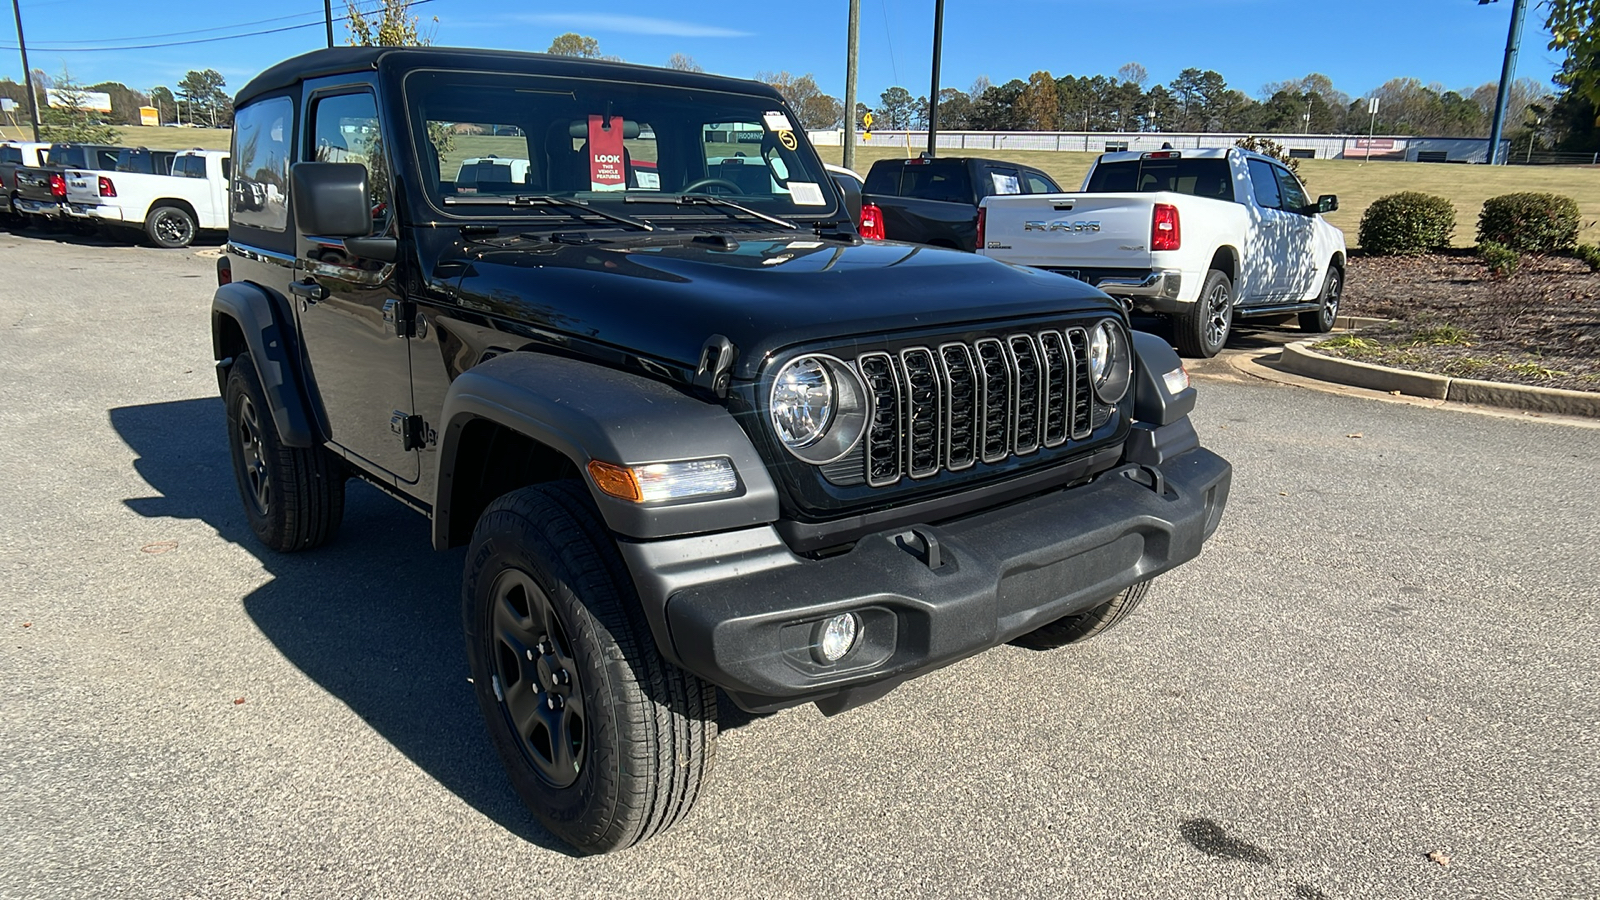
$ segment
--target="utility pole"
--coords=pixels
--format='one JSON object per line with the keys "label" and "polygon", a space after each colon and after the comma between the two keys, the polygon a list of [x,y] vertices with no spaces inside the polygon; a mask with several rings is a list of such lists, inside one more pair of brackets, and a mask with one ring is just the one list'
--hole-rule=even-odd
{"label": "utility pole", "polygon": [[844,124],[842,165],[848,169],[855,169],[857,82],[859,35],[860,0],[849,0],[847,34],[847,65],[843,120]]}
{"label": "utility pole", "polygon": [[38,104],[32,74],[27,55],[19,4],[18,0],[12,0],[22,64],[24,72],[31,122],[33,142],[40,142]]}
{"label": "utility pole", "polygon": [[[1514,75],[1526,5],[1525,0],[1514,0],[1507,42],[1486,159],[1489,165],[1500,164],[1500,143],[1511,84]],[[1485,5],[1490,0],[1479,0],[1479,5]]]}
{"label": "utility pole", "polygon": [[935,9],[932,62],[932,84],[929,97],[928,120],[928,137],[927,154],[930,158],[936,155],[936,140],[938,125],[938,96],[940,88],[940,69],[944,0],[936,0]]}
{"label": "utility pole", "polygon": [[333,19],[331,9],[331,0],[324,0],[327,45],[328,49],[334,47]]}

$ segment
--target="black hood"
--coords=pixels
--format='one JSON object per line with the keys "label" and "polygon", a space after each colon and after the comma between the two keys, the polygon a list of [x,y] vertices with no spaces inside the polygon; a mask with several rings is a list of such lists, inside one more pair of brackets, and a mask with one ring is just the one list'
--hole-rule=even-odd
{"label": "black hood", "polygon": [[690,240],[631,244],[529,245],[512,249],[474,247],[460,285],[462,303],[481,311],[579,337],[585,337],[664,362],[693,367],[708,336],[726,335],[740,351],[734,377],[751,378],[769,353],[794,344],[1094,309],[1116,309],[1114,302],[1095,289],[1068,278],[952,250],[888,243],[849,244],[833,239],[787,236],[741,240],[728,249]]}

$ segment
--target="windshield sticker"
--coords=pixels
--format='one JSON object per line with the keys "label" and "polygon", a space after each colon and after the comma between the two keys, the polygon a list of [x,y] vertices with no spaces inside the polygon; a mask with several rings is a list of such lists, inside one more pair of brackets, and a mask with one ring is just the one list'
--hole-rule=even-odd
{"label": "windshield sticker", "polygon": [[1007,175],[992,172],[991,176],[995,193],[1002,195],[1019,194],[1020,190],[1019,178],[1015,175]]}
{"label": "windshield sticker", "polygon": [[781,144],[788,150],[793,151],[797,149],[798,143],[796,136],[791,130],[780,130],[777,134]]}
{"label": "windshield sticker", "polygon": [[799,206],[822,206],[828,204],[821,189],[817,183],[791,181],[788,185],[793,203]]}
{"label": "windshield sticker", "polygon": [[792,131],[792,126],[785,114],[779,111],[770,111],[763,114],[763,120],[766,128],[770,131],[779,132],[788,131]]}
{"label": "windshield sticker", "polygon": [[606,116],[590,115],[589,120],[587,144],[592,191],[621,191],[626,189],[622,119],[612,116],[612,128],[606,129],[605,123]]}

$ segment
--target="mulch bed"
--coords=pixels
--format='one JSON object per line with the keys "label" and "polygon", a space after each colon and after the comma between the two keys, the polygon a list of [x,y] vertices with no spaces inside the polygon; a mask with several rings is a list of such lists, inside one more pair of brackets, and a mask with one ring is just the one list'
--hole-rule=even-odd
{"label": "mulch bed", "polygon": [[1354,339],[1338,338],[1317,348],[1319,352],[1391,366],[1458,377],[1600,392],[1600,275],[1578,258],[1525,255],[1513,275],[1494,278],[1471,250],[1409,258],[1351,255],[1341,314],[1393,319],[1394,323],[1365,328]]}

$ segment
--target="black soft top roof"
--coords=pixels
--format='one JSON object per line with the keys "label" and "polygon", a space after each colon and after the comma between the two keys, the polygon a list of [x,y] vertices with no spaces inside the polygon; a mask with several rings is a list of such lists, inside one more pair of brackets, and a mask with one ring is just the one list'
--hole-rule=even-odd
{"label": "black soft top roof", "polygon": [[377,69],[381,60],[390,56],[407,68],[433,67],[470,69],[503,68],[511,72],[594,78],[615,78],[694,88],[764,94],[779,99],[778,91],[759,82],[624,63],[514,51],[437,47],[337,47],[316,50],[275,64],[252,79],[236,94],[235,105],[240,106],[265,93],[289,87],[305,79]]}

